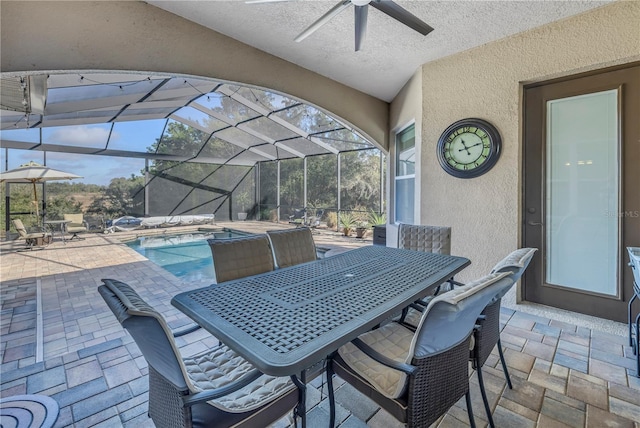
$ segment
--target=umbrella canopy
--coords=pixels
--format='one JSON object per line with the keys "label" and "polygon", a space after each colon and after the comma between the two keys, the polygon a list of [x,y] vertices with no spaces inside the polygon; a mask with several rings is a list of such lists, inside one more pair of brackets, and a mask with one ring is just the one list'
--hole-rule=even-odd
{"label": "umbrella canopy", "polygon": [[33,187],[36,216],[39,216],[36,188],[36,183],[48,181],[77,179],[82,177],[75,174],[65,172],[57,170],[44,166],[32,161],[16,168],[0,174],[0,183],[6,182],[15,183],[32,183]]}

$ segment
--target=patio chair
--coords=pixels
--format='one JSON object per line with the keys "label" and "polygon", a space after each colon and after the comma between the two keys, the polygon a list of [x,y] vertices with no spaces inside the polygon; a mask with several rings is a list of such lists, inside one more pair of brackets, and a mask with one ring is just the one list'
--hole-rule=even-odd
{"label": "patio chair", "polygon": [[433,298],[422,315],[418,328],[414,331],[396,322],[391,322],[361,335],[353,341],[343,346],[330,359],[328,367],[329,392],[333,395],[331,375],[335,373],[371,399],[408,427],[428,427],[451,408],[462,396],[466,397],[468,415],[471,427],[475,427],[469,390],[469,366],[468,362],[471,336],[478,317],[487,304],[494,298],[499,290],[513,283],[512,273],[491,274]]}
{"label": "patio chair", "polygon": [[276,266],[282,268],[312,261],[317,259],[317,253],[311,230],[307,226],[302,228],[275,230],[266,232],[270,242]]}
{"label": "patio chair", "polygon": [[87,222],[83,218],[83,213],[77,213],[75,214],[63,214],[64,220],[71,221],[65,225],[65,229],[67,232],[72,234],[70,240],[76,238],[80,240],[85,238],[79,238],[78,234],[86,232],[89,228]]}
{"label": "patio chair", "polygon": [[398,248],[449,255],[451,250],[451,228],[435,226],[406,224],[400,223],[398,233]]}
{"label": "patio chair", "polygon": [[112,279],[102,279],[104,284],[98,287],[99,292],[120,323],[131,335],[148,363],[149,373],[149,405],[148,412],[156,427],[263,427],[278,420],[292,410],[298,402],[298,391],[288,377],[273,377],[262,374],[250,364],[224,345],[187,358],[181,357],[172,332],[161,315],[144,301],[129,285]]}
{"label": "patio chair", "polygon": [[296,225],[296,227],[303,226],[305,225],[306,213],[306,208],[300,208],[298,209],[294,209],[294,213],[293,214],[289,216],[289,223],[292,224]]}
{"label": "patio chair", "polygon": [[24,239],[26,244],[27,248],[32,249],[37,246],[39,247],[50,244],[52,240],[52,234],[45,231],[33,232],[32,233],[28,232],[23,223],[20,219],[13,219],[12,222],[15,228],[19,235],[19,238]]}
{"label": "patio chair", "polygon": [[324,209],[316,209],[314,215],[308,216],[305,225],[310,228],[316,228],[320,225],[322,216],[324,215]]}
{"label": "patio chair", "polygon": [[474,330],[474,347],[469,356],[473,367],[477,372],[480,389],[490,426],[494,425],[483,381],[482,367],[496,345],[508,387],[512,389],[512,384],[504,356],[500,339],[500,315],[501,299],[522,276],[537,250],[536,248],[523,248],[514,251],[494,266],[491,273],[511,272],[513,283],[501,289],[490,303],[486,306],[477,322],[477,326]]}
{"label": "patio chair", "polygon": [[[400,223],[398,231],[398,248],[440,254],[450,255],[451,247],[451,227],[446,227],[423,225],[417,225]],[[452,277],[448,282],[450,288],[453,288],[455,282]],[[437,295],[440,291],[442,286],[438,286],[433,294]]]}
{"label": "patio chair", "polygon": [[[473,368],[477,371],[480,390],[490,426],[494,425],[483,381],[482,367],[496,345],[507,383],[509,388],[512,389],[512,384],[502,349],[500,338],[500,315],[501,299],[522,276],[537,249],[533,248],[523,248],[514,251],[495,265],[490,274],[507,272],[512,274],[512,283],[500,289],[494,297],[483,310],[474,329],[474,345],[469,356]],[[412,310],[402,321],[404,326],[413,329],[418,325],[420,313],[424,310],[424,306],[412,305]]]}
{"label": "patio chair", "polygon": [[274,270],[274,260],[267,235],[262,234],[228,239],[209,239],[208,242],[212,253],[214,269],[214,282],[219,283],[262,273]]}

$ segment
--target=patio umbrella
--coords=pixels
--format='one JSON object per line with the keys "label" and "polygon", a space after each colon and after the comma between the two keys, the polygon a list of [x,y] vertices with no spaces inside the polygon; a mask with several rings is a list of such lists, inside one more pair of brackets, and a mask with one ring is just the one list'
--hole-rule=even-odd
{"label": "patio umbrella", "polygon": [[48,181],[77,179],[83,177],[73,174],[57,170],[44,166],[32,161],[19,167],[0,174],[0,183],[6,182],[15,183],[32,183],[33,187],[36,216],[39,217],[36,188],[36,183]]}

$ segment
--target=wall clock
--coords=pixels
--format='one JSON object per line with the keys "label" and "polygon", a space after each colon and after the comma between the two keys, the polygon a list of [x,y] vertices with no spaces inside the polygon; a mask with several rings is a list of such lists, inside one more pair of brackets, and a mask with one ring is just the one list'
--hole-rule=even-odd
{"label": "wall clock", "polygon": [[437,150],[438,159],[441,166],[450,175],[460,178],[472,178],[477,177],[487,172],[496,164],[501,152],[501,138],[497,129],[487,121],[475,118],[466,118],[453,123],[443,132],[438,141]]}

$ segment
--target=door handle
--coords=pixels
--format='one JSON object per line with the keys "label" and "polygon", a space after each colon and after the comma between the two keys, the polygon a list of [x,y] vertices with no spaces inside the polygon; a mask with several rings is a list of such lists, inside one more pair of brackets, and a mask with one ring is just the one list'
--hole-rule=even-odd
{"label": "door handle", "polygon": [[527,224],[531,226],[543,226],[543,223],[539,222],[528,221]]}

